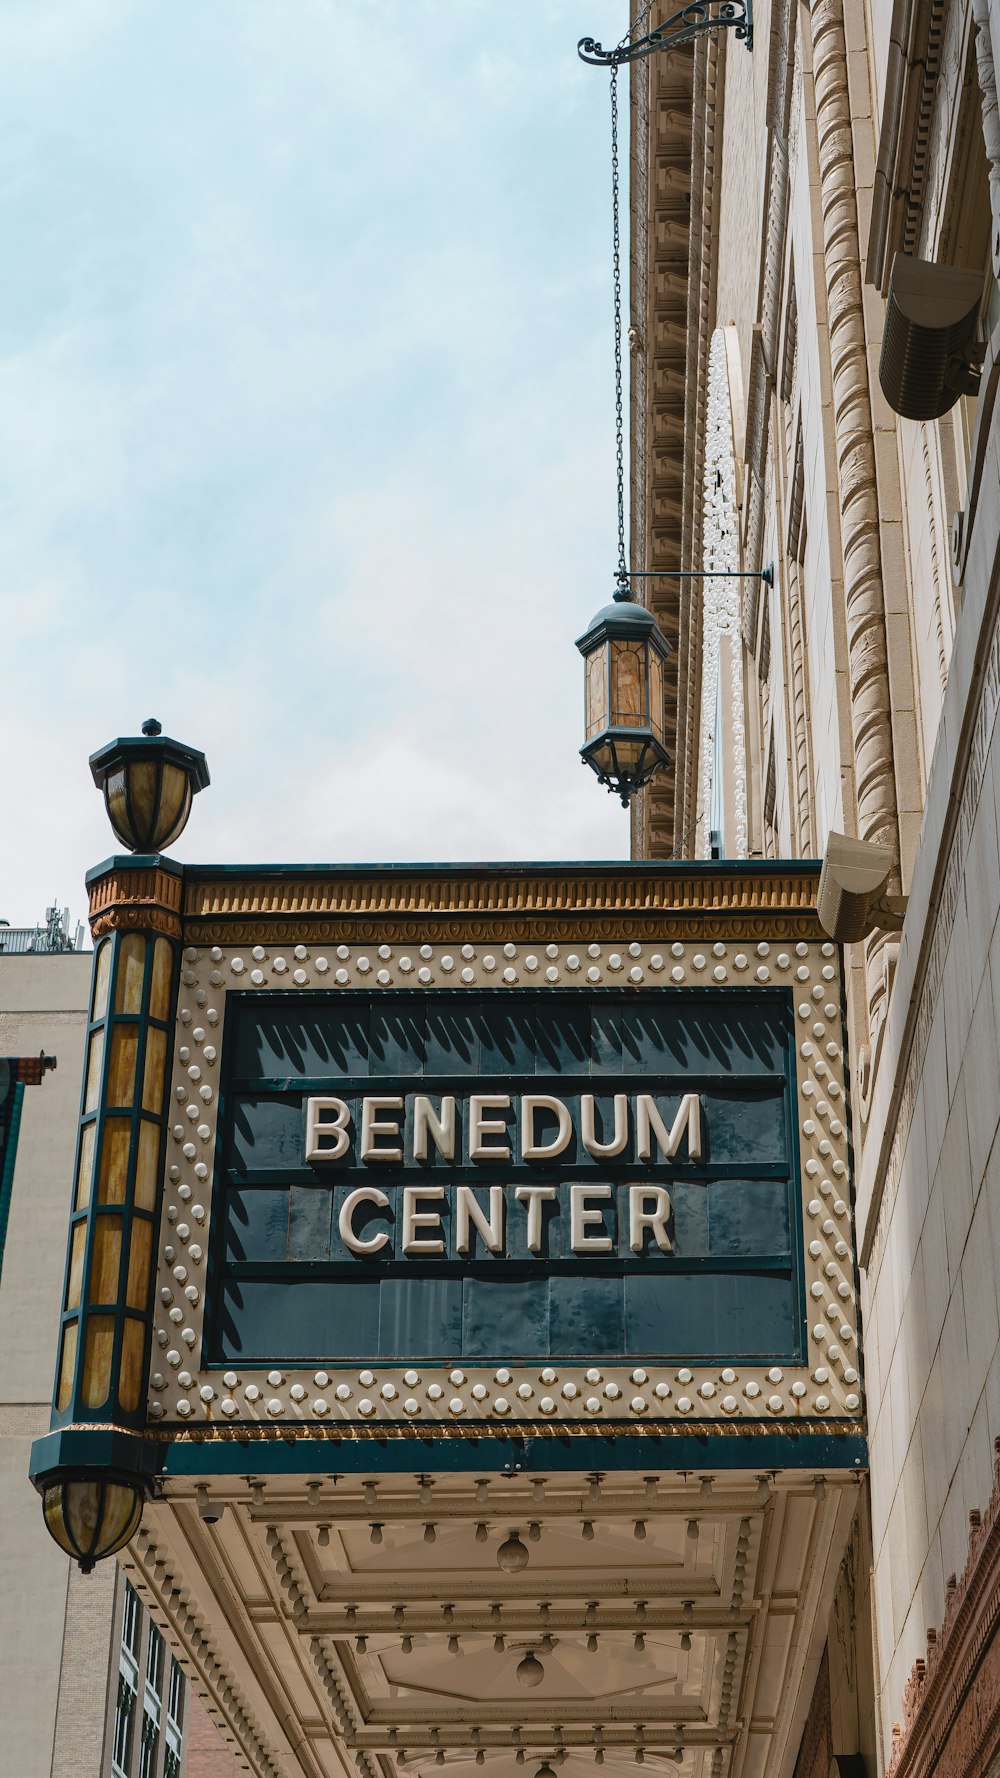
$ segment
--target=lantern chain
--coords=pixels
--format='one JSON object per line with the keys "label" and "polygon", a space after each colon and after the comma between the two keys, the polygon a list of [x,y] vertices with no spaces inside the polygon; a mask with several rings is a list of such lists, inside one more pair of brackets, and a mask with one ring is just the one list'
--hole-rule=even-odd
{"label": "lantern chain", "polygon": [[[613,60],[610,70],[612,188],[615,388],[618,556],[616,573],[617,587],[615,598],[631,599],[625,540],[623,387],[622,358],[622,310],[620,222],[620,180],[618,134],[618,62]],[[649,1],[631,23],[618,48],[625,48],[650,15],[655,0]]]}

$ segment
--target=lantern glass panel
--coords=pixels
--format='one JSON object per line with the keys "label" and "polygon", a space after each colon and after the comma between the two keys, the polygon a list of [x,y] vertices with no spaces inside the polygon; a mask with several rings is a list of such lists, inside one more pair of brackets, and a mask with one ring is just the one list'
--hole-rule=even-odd
{"label": "lantern glass panel", "polygon": [[109,1396],[115,1325],[113,1315],[90,1315],[87,1319],[85,1340],[82,1387],[84,1405],[91,1410],[104,1406]]}
{"label": "lantern glass panel", "polygon": [[166,1021],[169,1015],[170,993],[173,960],[171,945],[166,938],[158,938],[155,943],[149,1006],[149,1017]]}
{"label": "lantern glass panel", "polygon": [[158,849],[170,844],[184,827],[190,810],[192,795],[188,775],[177,766],[168,764],[162,767],[162,781],[160,789],[160,802],[155,832],[152,836],[152,841]]}
{"label": "lantern glass panel", "polygon": [[116,834],[127,845],[132,845],[132,830],[128,812],[126,767],[119,766],[108,774],[105,784],[106,805],[111,823]]}
{"label": "lantern glass panel", "polygon": [[122,1217],[116,1214],[104,1214],[96,1217],[94,1226],[92,1258],[88,1289],[88,1299],[91,1304],[102,1305],[113,1304],[117,1301],[122,1242]]}
{"label": "lantern glass panel", "polygon": [[62,1343],[56,1393],[56,1407],[58,1412],[64,1412],[72,1399],[74,1375],[78,1342],[78,1321],[73,1321],[66,1324],[63,1330]]}
{"label": "lantern glass panel", "polygon": [[134,1191],[134,1203],[137,1208],[151,1211],[155,1208],[159,1152],[159,1127],[145,1118],[140,1125]]}
{"label": "lantern glass panel", "polygon": [[153,1222],[140,1218],[134,1218],[132,1223],[126,1297],[126,1307],[145,1311],[148,1294],[152,1245]]}
{"label": "lantern glass panel", "polygon": [[80,1306],[87,1231],[87,1221],[77,1222],[72,1230],[65,1306],[66,1310],[75,1310]]}
{"label": "lantern glass panel", "polygon": [[96,1139],[96,1123],[91,1123],[84,1126],[81,1133],[80,1148],[74,1209],[78,1211],[84,1209],[89,1203],[91,1194],[93,1177]]}
{"label": "lantern glass panel", "polygon": [[617,762],[618,773],[634,776],[646,747],[645,741],[641,739],[634,741],[625,740],[616,737],[615,751]]}
{"label": "lantern glass panel", "polygon": [[138,1014],[141,1010],[146,941],[140,934],[129,934],[121,941],[115,997],[115,1013]]}
{"label": "lantern glass panel", "polygon": [[96,954],[91,1015],[92,1022],[97,1022],[104,1018],[107,1010],[112,956],[112,945],[110,939],[105,939],[100,945]]}
{"label": "lantern glass panel", "polygon": [[613,727],[639,728],[647,726],[645,671],[646,648],[643,643],[614,641],[612,646],[613,693],[611,723]]}
{"label": "lantern glass panel", "polygon": [[142,1100],[143,1110],[159,1115],[162,1108],[166,1061],[167,1032],[154,1027],[147,1027]]}
{"label": "lantern glass panel", "polygon": [[133,761],[127,766],[128,778],[128,793],[132,819],[131,823],[135,837],[143,847],[149,842],[153,832],[158,800],[160,768],[158,761]]}
{"label": "lantern glass panel", "polygon": [[89,1047],[83,1110],[84,1114],[94,1111],[97,1107],[100,1094],[101,1075],[104,1049],[104,1029],[99,1029],[92,1034]]}
{"label": "lantern glass panel", "polygon": [[111,1106],[131,1106],[134,1100],[136,1067],[138,1047],[138,1025],[118,1023],[113,1028],[109,1062],[106,1103]]}
{"label": "lantern glass panel", "polygon": [[664,693],[663,688],[663,660],[656,649],[649,649],[649,689],[650,703],[649,720],[654,736],[662,745],[664,741],[663,708]]}
{"label": "lantern glass panel", "polygon": [[608,645],[602,641],[587,658],[586,669],[586,737],[588,741],[608,725]]}
{"label": "lantern glass panel", "polygon": [[125,1202],[130,1140],[130,1120],[125,1117],[108,1117],[105,1121],[102,1138],[98,1193],[98,1201],[103,1204],[120,1204]]}
{"label": "lantern glass panel", "polygon": [[125,1412],[135,1412],[139,1405],[143,1382],[143,1361],[145,1342],[145,1329],[142,1320],[127,1318],[124,1327],[120,1373],[118,1381],[119,1404]]}

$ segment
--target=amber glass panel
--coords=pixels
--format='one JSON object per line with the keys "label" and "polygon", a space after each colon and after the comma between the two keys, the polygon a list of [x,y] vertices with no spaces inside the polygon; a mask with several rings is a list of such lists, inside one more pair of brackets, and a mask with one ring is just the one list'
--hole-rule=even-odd
{"label": "amber glass panel", "polygon": [[607,645],[602,643],[587,659],[586,668],[586,734],[589,739],[608,725]]}
{"label": "amber glass panel", "polygon": [[137,934],[129,934],[121,941],[118,957],[118,968],[115,995],[115,1012],[137,1014],[141,1011],[141,1003],[146,945],[145,938]]}
{"label": "amber glass panel", "polygon": [[91,1315],[87,1318],[85,1341],[82,1386],[83,1403],[90,1409],[102,1407],[109,1397],[115,1326],[113,1315]]}
{"label": "amber glass panel", "polygon": [[100,1095],[101,1070],[104,1050],[104,1031],[100,1028],[91,1035],[88,1054],[83,1112],[90,1112],[96,1110]]}
{"label": "amber glass panel", "polygon": [[74,1209],[81,1210],[89,1203],[92,1187],[96,1137],[96,1122],[84,1125],[81,1131],[80,1146]]}
{"label": "amber glass panel", "polygon": [[126,1302],[128,1308],[145,1310],[147,1305],[152,1247],[153,1223],[138,1218],[133,1220],[131,1233]]}
{"label": "amber glass panel", "polygon": [[644,675],[645,648],[639,643],[612,643],[614,684],[612,712],[613,726],[636,727],[645,726]]}
{"label": "amber glass panel", "polygon": [[632,774],[637,768],[646,743],[642,740],[632,741],[624,741],[620,739],[616,743],[616,752],[619,771]]}
{"label": "amber glass panel", "polygon": [[56,1407],[59,1412],[65,1411],[72,1398],[78,1339],[78,1322],[74,1321],[66,1324],[63,1330],[56,1394]]}
{"label": "amber glass panel", "polygon": [[189,811],[191,798],[187,774],[178,767],[166,764],[163,771],[160,808],[157,825],[156,842],[158,848],[169,845],[183,826]]}
{"label": "amber glass panel", "polygon": [[105,939],[98,948],[95,958],[91,1016],[93,1023],[104,1018],[107,1009],[112,957],[112,945],[110,939]]}
{"label": "amber glass panel", "polygon": [[155,942],[149,1005],[149,1014],[152,1018],[168,1020],[170,1011],[170,993],[173,957],[170,942],[164,938],[158,938]]}
{"label": "amber glass panel", "polygon": [[158,1178],[158,1166],[160,1142],[160,1132],[158,1126],[146,1119],[140,1123],[134,1193],[134,1203],[137,1208],[152,1211],[155,1207]]}
{"label": "amber glass panel", "polygon": [[112,1027],[110,1057],[105,1103],[109,1106],[131,1106],[134,1100],[138,1039],[138,1024],[117,1023]]}
{"label": "amber glass panel", "polygon": [[119,1403],[123,1410],[133,1412],[138,1408],[141,1397],[143,1382],[143,1358],[145,1338],[144,1322],[130,1318],[126,1320],[124,1328],[121,1363],[118,1384]]}
{"label": "amber glass panel", "polygon": [[108,1117],[104,1123],[99,1172],[98,1201],[103,1204],[118,1204],[125,1202],[130,1142],[130,1120],[125,1117]]}
{"label": "amber glass panel", "polygon": [[117,1214],[95,1216],[93,1228],[93,1253],[88,1288],[88,1299],[91,1304],[109,1304],[117,1302],[122,1238],[122,1218]]}
{"label": "amber glass panel", "polygon": [[131,826],[128,815],[125,790],[126,784],[125,771],[119,768],[106,779],[105,794],[109,815],[113,826],[119,834],[127,839],[131,838]]}
{"label": "amber glass panel", "polygon": [[67,1311],[79,1308],[81,1298],[83,1269],[87,1231],[87,1223],[82,1221],[74,1225],[71,1234],[69,1269],[65,1307]]}
{"label": "amber glass panel", "polygon": [[158,1116],[162,1110],[165,1082],[167,1033],[155,1027],[147,1027],[142,1103],[142,1109]]}
{"label": "amber glass panel", "polygon": [[153,822],[156,810],[159,776],[159,767],[155,762],[131,763],[128,768],[129,782],[129,795],[136,840],[144,847],[151,842],[153,835]]}
{"label": "amber glass panel", "polygon": [[664,738],[663,719],[663,660],[654,649],[650,649],[649,658],[650,700],[650,725],[655,736],[662,744]]}

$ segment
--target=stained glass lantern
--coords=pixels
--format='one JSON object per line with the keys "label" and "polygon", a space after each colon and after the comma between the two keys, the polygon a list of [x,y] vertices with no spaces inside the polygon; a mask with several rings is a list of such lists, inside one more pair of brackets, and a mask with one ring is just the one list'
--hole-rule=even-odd
{"label": "stained glass lantern", "polygon": [[95,1563],[123,1548],[138,1531],[144,1503],[144,1490],[132,1481],[97,1474],[62,1478],[47,1484],[43,1490],[43,1512],[47,1529],[61,1548],[78,1562],[82,1572],[89,1572]]}
{"label": "stained glass lantern", "polygon": [[142,736],[116,739],[90,757],[90,765],[95,784],[102,790],[109,819],[117,838],[130,852],[150,854],[161,852],[178,838],[187,823],[194,795],[210,782],[205,754],[162,735],[160,723],[151,718],[142,725]]}
{"label": "stained glass lantern", "polygon": [[586,739],[580,755],[610,792],[619,796],[623,805],[670,759],[664,744],[663,710],[665,661],[671,650],[649,610],[632,599],[626,583],[616,591],[613,602],[599,611],[577,645],[586,662]]}

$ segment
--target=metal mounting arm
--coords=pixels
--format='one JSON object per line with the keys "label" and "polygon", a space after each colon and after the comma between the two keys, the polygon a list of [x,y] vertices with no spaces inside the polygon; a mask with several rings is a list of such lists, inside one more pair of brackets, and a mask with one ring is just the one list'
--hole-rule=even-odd
{"label": "metal mounting arm", "polygon": [[652,55],[659,50],[675,48],[718,29],[733,29],[737,39],[744,42],[749,51],[753,46],[752,0],[689,0],[689,4],[685,5],[655,30],[633,41],[627,41],[608,51],[593,37],[585,37],[578,42],[578,53],[582,61],[595,66],[614,67]]}

